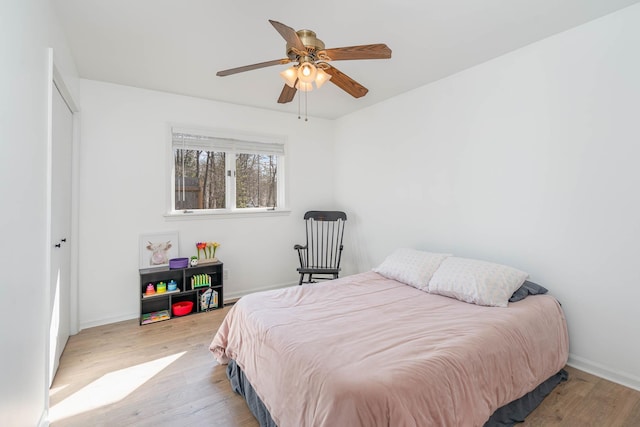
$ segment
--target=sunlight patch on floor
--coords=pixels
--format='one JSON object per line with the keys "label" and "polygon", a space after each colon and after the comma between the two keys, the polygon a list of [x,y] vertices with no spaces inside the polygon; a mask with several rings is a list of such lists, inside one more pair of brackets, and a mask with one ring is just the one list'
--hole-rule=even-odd
{"label": "sunlight patch on floor", "polygon": [[53,422],[120,401],[187,352],[176,353],[176,354],[109,373],[99,378],[49,409],[49,421]]}

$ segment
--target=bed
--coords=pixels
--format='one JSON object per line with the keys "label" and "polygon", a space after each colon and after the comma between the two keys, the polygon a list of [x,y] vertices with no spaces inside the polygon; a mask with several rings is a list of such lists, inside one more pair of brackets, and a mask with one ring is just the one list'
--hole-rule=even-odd
{"label": "bed", "polygon": [[[559,382],[566,377],[562,370],[568,358],[568,339],[565,319],[560,304],[550,295],[530,296],[505,307],[484,306],[436,294],[372,271],[330,281],[252,294],[242,298],[230,309],[209,347],[220,364],[229,364],[228,372],[235,391],[242,392],[261,425],[294,426],[459,426],[508,425],[513,416],[499,412],[510,405],[519,404],[520,417],[525,415]],[[422,282],[434,279],[432,270]]]}

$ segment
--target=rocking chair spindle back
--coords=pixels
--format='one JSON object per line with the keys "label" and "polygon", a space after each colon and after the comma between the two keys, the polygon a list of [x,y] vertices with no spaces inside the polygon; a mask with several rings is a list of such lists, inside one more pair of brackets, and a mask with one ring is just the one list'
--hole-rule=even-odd
{"label": "rocking chair spindle back", "polygon": [[314,278],[319,279],[338,279],[343,244],[344,228],[347,217],[345,213],[340,211],[309,211],[304,214],[306,237],[306,245],[295,245],[294,249],[298,251],[300,266],[297,270],[300,275],[299,285],[303,283],[305,275],[308,275],[308,283],[314,283]]}

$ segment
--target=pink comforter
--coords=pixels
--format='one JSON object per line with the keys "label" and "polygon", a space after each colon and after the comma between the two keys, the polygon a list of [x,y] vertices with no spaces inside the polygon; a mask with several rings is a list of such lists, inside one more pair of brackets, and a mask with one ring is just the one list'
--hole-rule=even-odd
{"label": "pink comforter", "polygon": [[424,292],[371,272],[327,282],[252,294],[241,298],[229,312],[209,347],[221,364],[234,358],[279,426],[482,426],[496,409],[522,396],[564,367],[568,356],[568,336],[563,312],[554,297],[543,295],[529,297],[506,308],[483,307]]}

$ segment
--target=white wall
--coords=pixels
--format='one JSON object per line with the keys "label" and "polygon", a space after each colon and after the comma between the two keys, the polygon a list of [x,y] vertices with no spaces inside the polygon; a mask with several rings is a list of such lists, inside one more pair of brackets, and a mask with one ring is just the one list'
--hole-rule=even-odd
{"label": "white wall", "polygon": [[640,58],[637,53],[640,42],[640,5],[636,5],[341,119],[336,127],[336,190],[337,204],[350,213],[350,245],[345,251],[345,266],[349,272],[364,271],[376,265],[396,247],[412,247],[499,262],[530,272],[531,279],[549,288],[562,302],[570,328],[571,364],[640,389],[640,309],[640,271],[637,267],[640,256],[640,169],[637,165],[640,158]]}
{"label": "white wall", "polygon": [[54,47],[54,60],[73,92],[77,86],[77,74],[64,39],[47,0],[16,0],[3,3],[0,18],[0,91],[2,98],[0,105],[0,182],[0,198],[2,205],[0,212],[0,234],[2,238],[0,253],[3,268],[0,295],[2,306],[0,310],[0,361],[4,367],[0,387],[0,410],[3,425],[24,426],[45,425],[48,402],[47,362],[49,274],[46,261],[50,248],[47,241],[48,135],[49,47]]}
{"label": "white wall", "polygon": [[[304,228],[302,217],[306,210],[333,207],[333,127],[330,121],[312,118],[307,123],[291,115],[81,79],[82,139],[80,182],[80,324],[84,327],[137,317],[139,312],[138,241],[140,233],[175,230],[180,233],[180,256],[196,255],[195,242],[204,240],[221,242],[217,255],[230,275],[225,282],[225,298],[240,296],[251,291],[297,283],[297,257],[292,245],[302,242]],[[281,216],[176,220],[165,217],[167,199],[169,126],[171,122],[199,127],[230,129],[254,133],[285,136],[287,141],[288,184],[291,213]]]}

